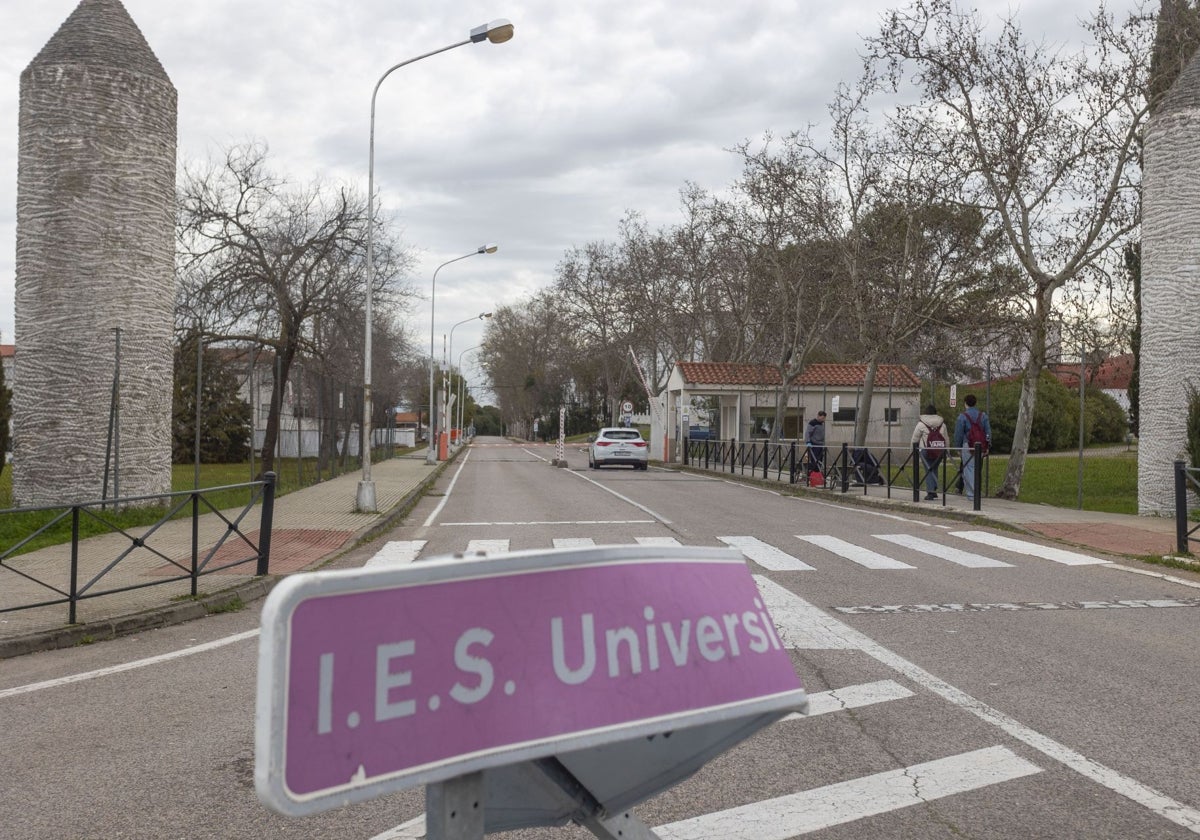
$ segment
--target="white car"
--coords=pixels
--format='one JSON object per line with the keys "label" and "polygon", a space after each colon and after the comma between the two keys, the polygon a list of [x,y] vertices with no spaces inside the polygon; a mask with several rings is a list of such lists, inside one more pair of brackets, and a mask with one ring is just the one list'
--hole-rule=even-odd
{"label": "white car", "polygon": [[646,470],[648,466],[648,445],[637,429],[622,427],[611,427],[601,429],[589,445],[588,467],[592,469],[598,469],[603,466],[613,464],[626,464],[641,470]]}

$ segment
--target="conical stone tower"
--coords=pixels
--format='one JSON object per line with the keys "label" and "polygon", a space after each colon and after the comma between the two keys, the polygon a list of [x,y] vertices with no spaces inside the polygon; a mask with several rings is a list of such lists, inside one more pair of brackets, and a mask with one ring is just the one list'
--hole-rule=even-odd
{"label": "conical stone tower", "polygon": [[[20,76],[15,325],[16,352],[13,387],[13,493],[17,505],[52,504],[101,498],[107,473],[109,497],[153,494],[171,490],[172,327],[174,298],[173,245],[177,94],[174,87],[135,23],[119,0],[83,0]],[[112,420],[119,329],[120,354],[116,422]]]}

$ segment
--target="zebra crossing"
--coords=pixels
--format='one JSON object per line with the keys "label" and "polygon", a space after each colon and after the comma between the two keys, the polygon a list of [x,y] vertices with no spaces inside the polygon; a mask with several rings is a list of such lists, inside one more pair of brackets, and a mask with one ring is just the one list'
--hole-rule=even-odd
{"label": "zebra crossing", "polygon": [[[947,544],[923,537],[900,533],[881,533],[864,535],[854,542],[830,534],[796,534],[794,544],[776,545],[750,535],[717,536],[716,541],[741,551],[745,557],[765,569],[776,572],[811,572],[831,568],[843,560],[870,571],[901,571],[918,569],[910,555],[920,556],[920,565],[947,563],[970,569],[1012,569],[1017,563],[993,555],[997,552],[1072,566],[1107,564],[1111,562],[1094,556],[982,531],[948,531],[945,536],[961,545]],[[428,540],[389,541],[367,562],[368,566],[391,565],[415,562],[425,556]],[[469,539],[462,551],[464,556],[495,555],[510,552],[512,541],[506,538]],[[606,544],[589,537],[554,537],[550,543],[552,548],[588,548]],[[648,547],[682,545],[675,537],[634,537],[635,544]],[[897,559],[886,552],[896,546],[909,552],[909,561]],[[804,558],[797,556],[804,548]]]}

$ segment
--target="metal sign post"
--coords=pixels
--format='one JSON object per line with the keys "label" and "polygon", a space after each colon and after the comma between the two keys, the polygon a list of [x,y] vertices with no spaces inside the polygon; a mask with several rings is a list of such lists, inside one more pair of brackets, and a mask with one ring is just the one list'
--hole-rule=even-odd
{"label": "metal sign post", "polygon": [[428,785],[428,838],[462,840],[493,832],[576,822],[601,837],[654,837],[628,809],[695,773],[705,762],[791,711],[807,708],[807,699],[741,554],[734,549],[620,546],[493,555],[480,559],[440,558],[413,565],[300,574],[283,580],[266,600],[259,654],[255,781],[260,800],[280,813],[298,817],[422,784]]}

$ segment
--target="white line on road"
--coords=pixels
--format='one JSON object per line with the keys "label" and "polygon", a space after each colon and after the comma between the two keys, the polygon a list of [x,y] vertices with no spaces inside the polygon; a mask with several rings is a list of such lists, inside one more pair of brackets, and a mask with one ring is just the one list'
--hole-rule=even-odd
{"label": "white line on road", "polygon": [[572,548],[589,548],[595,546],[595,541],[591,538],[553,538],[553,545],[555,549]]}
{"label": "white line on road", "polygon": [[441,527],[495,526],[582,526],[607,525],[654,524],[656,520],[647,519],[643,520],[576,520],[572,521],[556,520],[534,521],[477,521],[447,522],[441,523]]}
{"label": "white line on road", "polygon": [[1119,564],[1109,564],[1106,568],[1152,577],[1188,587],[1200,589],[1200,583],[1157,572],[1127,566]]}
{"label": "white line on road", "polygon": [[468,450],[452,479],[443,497],[424,523],[422,527],[427,527],[431,526],[448,501],[453,491],[455,485],[470,457],[472,451]]}
{"label": "white line on road", "polygon": [[1109,561],[1083,554],[981,531],[951,531],[951,535],[1005,550],[1049,560],[1066,565],[1084,565],[1109,564]]}
{"label": "white line on road", "polygon": [[832,635],[841,649],[858,649],[917,684],[1087,778],[1141,805],[1162,818],[1200,834],[1200,810],[1187,806],[1140,782],[1103,765],[1000,712],[891,651],[864,634],[833,618],[800,597],[763,577],[755,577],[784,643],[794,638],[823,640]]}
{"label": "white line on road", "polygon": [[807,715],[792,713],[783,718],[782,721],[801,720],[823,714],[863,707],[914,696],[914,692],[892,680],[881,680],[876,682],[847,686],[833,690],[808,694],[809,708]]}
{"label": "white line on road", "polygon": [[569,469],[568,473],[590,483],[600,489],[611,494],[653,517],[660,522],[664,524],[670,524],[670,520],[663,517],[649,508],[587,476]]}
{"label": "white line on road", "polygon": [[767,569],[773,571],[793,571],[816,570],[812,566],[785,552],[754,537],[746,536],[717,536],[718,541],[742,551],[745,556]]}
{"label": "white line on road", "polygon": [[801,599],[785,588],[764,576],[755,575],[755,581],[768,611],[775,623],[782,642],[786,647],[798,650],[850,650],[859,648],[858,641],[845,638],[848,627],[815,606]]}
{"label": "white line on road", "polygon": [[510,540],[506,539],[473,539],[468,542],[466,553],[480,553],[487,554],[508,552],[510,545]]}
{"label": "white line on road", "polygon": [[[949,530],[949,526],[912,519],[904,516],[856,507],[852,510],[855,515],[870,515],[894,520],[921,527],[930,527]],[[846,505],[842,505],[816,501],[807,498],[797,500],[807,504],[832,508],[845,512],[849,509]]]}
{"label": "white line on road", "polygon": [[165,654],[45,681],[6,689],[0,689],[0,699],[70,684],[159,664],[176,659],[213,650],[258,636],[261,630],[255,629]]}
{"label": "white line on road", "polygon": [[819,547],[869,569],[886,570],[915,569],[911,565],[866,548],[848,542],[836,537],[817,534],[819,535],[795,535],[799,539]]}
{"label": "white line on road", "polygon": [[408,541],[389,541],[373,556],[364,564],[364,568],[388,565],[399,565],[410,564],[415,561],[426,544],[426,540],[410,540]]}
{"label": "white line on road", "polygon": [[670,537],[636,537],[635,540],[638,545],[650,547],[677,546],[682,545],[676,538]]}
{"label": "white line on road", "polygon": [[966,567],[975,568],[994,568],[1003,567],[1012,568],[1012,564],[917,537],[905,534],[878,534],[873,537],[895,544]]}
{"label": "white line on road", "polygon": [[1001,745],[986,748],[738,807],[661,826],[654,829],[661,840],[708,840],[719,837],[728,840],[780,840],[892,811],[1042,772],[1040,768]]}

